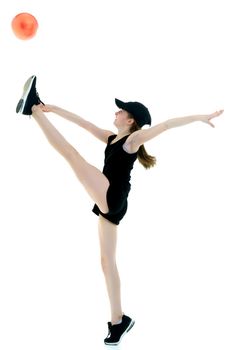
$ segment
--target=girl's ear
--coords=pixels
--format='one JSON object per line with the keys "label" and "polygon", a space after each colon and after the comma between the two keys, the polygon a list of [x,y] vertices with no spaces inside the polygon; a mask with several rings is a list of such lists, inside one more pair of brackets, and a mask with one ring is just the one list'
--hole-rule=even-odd
{"label": "girl's ear", "polygon": [[129,118],[127,121],[128,125],[131,125],[131,127],[134,123],[134,119],[133,118]]}

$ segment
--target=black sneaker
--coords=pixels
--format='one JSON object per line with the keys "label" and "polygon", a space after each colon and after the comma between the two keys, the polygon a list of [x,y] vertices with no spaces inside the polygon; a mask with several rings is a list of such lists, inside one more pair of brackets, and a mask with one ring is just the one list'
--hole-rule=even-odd
{"label": "black sneaker", "polygon": [[104,339],[104,343],[107,345],[118,345],[120,342],[122,338],[133,326],[135,322],[129,317],[123,314],[122,321],[120,324],[112,325],[111,322],[108,322],[108,328],[109,332],[107,337]]}
{"label": "black sneaker", "polygon": [[20,113],[25,115],[29,115],[33,114],[31,109],[33,105],[44,104],[40,99],[38,93],[36,89],[36,75],[32,75],[26,82],[24,86],[24,89],[23,94],[17,105],[16,110],[17,113]]}

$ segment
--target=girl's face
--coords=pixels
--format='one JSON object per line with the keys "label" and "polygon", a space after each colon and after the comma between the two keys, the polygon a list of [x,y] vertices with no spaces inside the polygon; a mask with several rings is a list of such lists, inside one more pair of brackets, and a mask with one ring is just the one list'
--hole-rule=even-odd
{"label": "girl's face", "polygon": [[130,126],[132,122],[130,118],[129,120],[128,113],[128,112],[124,110],[120,110],[115,113],[115,115],[116,117],[114,121],[114,125],[119,128],[126,127],[126,126]]}

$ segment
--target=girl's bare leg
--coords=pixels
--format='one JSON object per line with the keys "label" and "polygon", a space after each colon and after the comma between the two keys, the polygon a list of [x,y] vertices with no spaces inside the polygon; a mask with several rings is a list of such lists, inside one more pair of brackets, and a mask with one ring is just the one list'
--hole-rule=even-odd
{"label": "girl's bare leg", "polygon": [[105,278],[108,293],[110,302],[111,310],[111,321],[113,325],[121,321],[122,315],[121,299],[120,280],[118,271],[116,263],[116,257],[117,235],[117,226],[104,218],[100,214],[99,219],[99,234],[101,257],[101,262],[103,271]]}
{"label": "girl's bare leg", "polygon": [[65,158],[73,169],[76,175],[92,199],[97,205],[103,213],[107,213],[109,210],[106,197],[107,190],[109,186],[109,182],[105,175],[101,173],[101,171],[87,162],[85,160],[77,151],[73,146],[69,144],[66,140],[59,132],[50,122],[45,115],[39,106],[32,106],[32,115],[41,128],[48,140],[51,145]]}

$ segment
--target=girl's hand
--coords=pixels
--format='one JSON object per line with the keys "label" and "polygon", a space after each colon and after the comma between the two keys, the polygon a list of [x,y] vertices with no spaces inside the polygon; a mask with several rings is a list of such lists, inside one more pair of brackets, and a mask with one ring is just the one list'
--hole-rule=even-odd
{"label": "girl's hand", "polygon": [[53,107],[55,106],[46,104],[45,105],[41,104],[40,107],[43,112],[53,112]]}
{"label": "girl's hand", "polygon": [[224,110],[220,110],[208,115],[200,116],[200,121],[204,122],[208,124],[212,127],[215,127],[215,125],[210,122],[210,120],[216,117],[217,117],[222,114]]}

